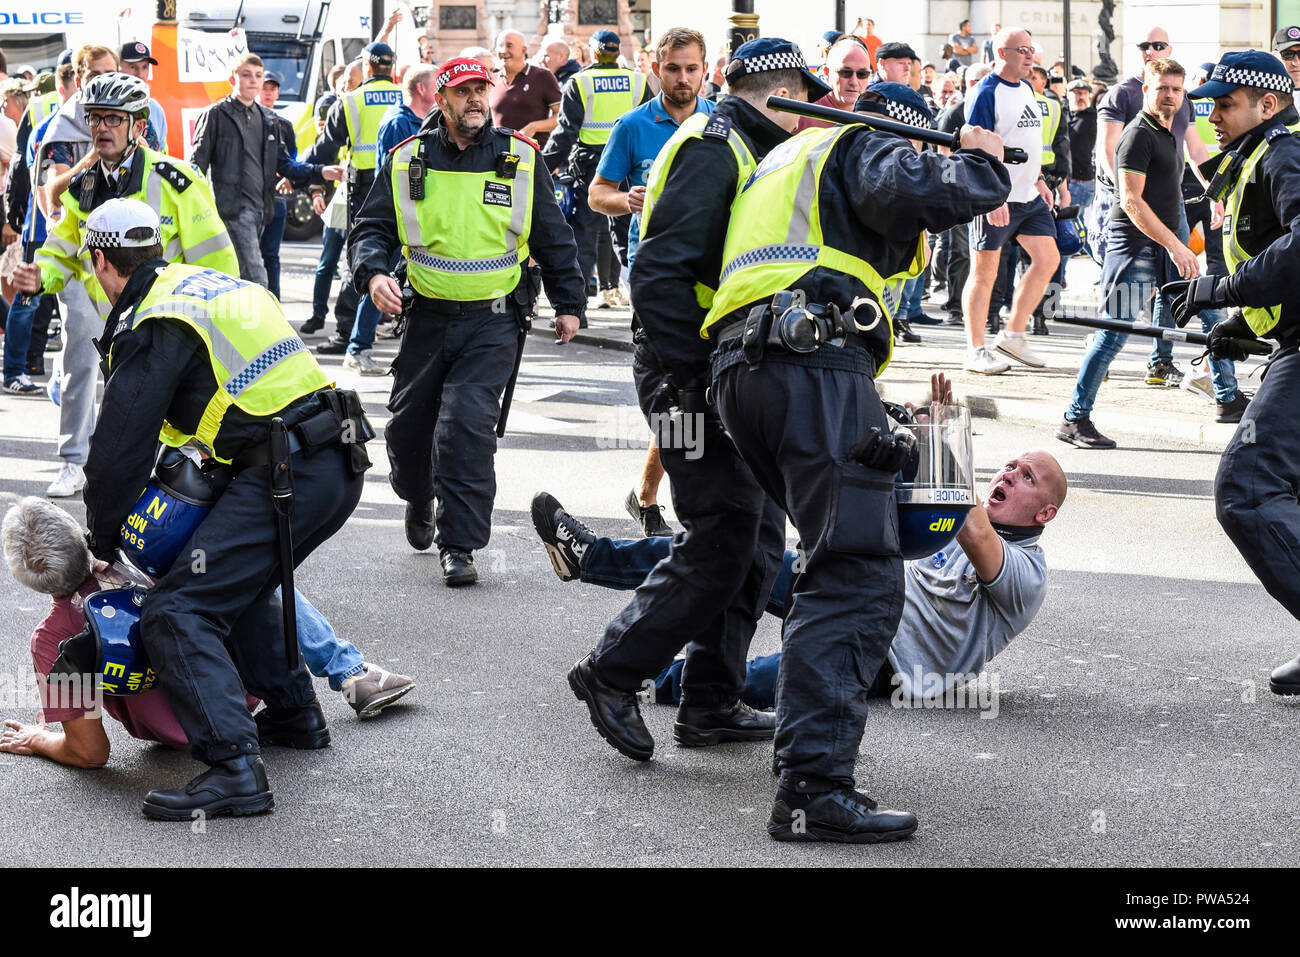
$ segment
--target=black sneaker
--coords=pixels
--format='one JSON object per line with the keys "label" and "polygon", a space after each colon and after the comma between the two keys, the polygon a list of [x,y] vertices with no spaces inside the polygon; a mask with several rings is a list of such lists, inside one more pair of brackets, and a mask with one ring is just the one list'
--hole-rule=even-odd
{"label": "black sneaker", "polygon": [[995,335],[1002,330],[1002,317],[998,314],[992,314],[986,321],[986,334]]}
{"label": "black sneaker", "polygon": [[325,342],[318,344],[315,349],[318,354],[329,355],[340,355],[346,353],[350,341],[335,335],[325,340]]}
{"label": "black sneaker", "polygon": [[893,321],[895,337],[907,343],[919,343],[921,338],[911,327],[909,321],[900,317],[896,317]]}
{"label": "black sneaker", "polygon": [[1046,320],[1041,314],[1035,314],[1033,317],[1032,334],[1038,336],[1045,336],[1050,335]]}
{"label": "black sneaker", "polygon": [[[789,842],[826,842],[860,844],[896,841],[910,837],[917,829],[917,818],[909,812],[881,809],[874,800],[850,788],[804,796],[779,789],[767,826],[768,833],[774,840]],[[790,806],[805,799],[807,803],[802,809]]]}
{"label": "black sneaker", "polygon": [[1171,360],[1159,360],[1148,365],[1147,369],[1146,384],[1159,387],[1177,387],[1184,377],[1182,372],[1174,364]]}
{"label": "black sneaker", "polygon": [[325,317],[313,315],[305,322],[298,329],[300,335],[311,335],[316,333],[323,329],[325,324]]}
{"label": "black sneaker", "polygon": [[1064,419],[1060,428],[1056,434],[1058,439],[1081,448],[1100,449],[1110,449],[1116,447],[1116,442],[1098,432],[1088,416],[1077,420]]}
{"label": "black sneaker", "polygon": [[1243,414],[1249,404],[1249,400],[1241,391],[1237,391],[1233,398],[1227,402],[1216,402],[1216,422],[1223,423],[1236,423],[1240,422]]}
{"label": "black sneaker", "polygon": [[673,533],[671,527],[664,521],[662,513],[662,506],[655,504],[647,506],[641,506],[635,490],[630,491],[625,503],[625,508],[640,528],[644,537],[671,537]]}
{"label": "black sneaker", "polygon": [[579,577],[582,557],[587,547],[595,541],[596,536],[588,527],[565,510],[553,496],[545,492],[538,492],[532,500],[531,513],[534,526],[546,549],[556,573],[561,581],[570,581]]}
{"label": "black sneaker", "polygon": [[472,553],[456,549],[442,548],[440,552],[440,560],[443,573],[444,584],[450,588],[462,587],[477,584],[477,574],[474,564]]}
{"label": "black sneaker", "polygon": [[943,321],[943,325],[948,326],[964,326],[964,316],[960,313],[950,313]]}

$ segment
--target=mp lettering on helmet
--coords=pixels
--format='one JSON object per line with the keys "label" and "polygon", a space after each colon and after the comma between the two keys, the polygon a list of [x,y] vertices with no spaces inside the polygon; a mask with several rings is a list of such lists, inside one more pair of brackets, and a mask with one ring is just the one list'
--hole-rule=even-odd
{"label": "mp lettering on helmet", "polygon": [[593,78],[593,90],[597,93],[631,92],[631,78],[625,75],[605,77],[598,76]]}

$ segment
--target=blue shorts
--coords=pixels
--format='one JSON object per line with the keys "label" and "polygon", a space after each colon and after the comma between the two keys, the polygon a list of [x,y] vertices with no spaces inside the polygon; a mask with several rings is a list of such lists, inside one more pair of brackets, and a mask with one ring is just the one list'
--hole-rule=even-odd
{"label": "blue shorts", "polygon": [[1051,211],[1040,196],[1031,201],[1024,203],[1008,202],[1010,220],[1007,226],[997,227],[989,225],[987,216],[979,216],[971,222],[969,227],[970,245],[973,250],[987,251],[999,250],[1017,236],[1056,236],[1056,224]]}

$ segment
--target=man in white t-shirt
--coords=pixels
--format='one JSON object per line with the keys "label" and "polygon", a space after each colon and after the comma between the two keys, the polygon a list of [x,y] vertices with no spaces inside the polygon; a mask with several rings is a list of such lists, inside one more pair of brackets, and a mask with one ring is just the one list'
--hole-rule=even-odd
{"label": "man in white t-shirt", "polygon": [[[1007,147],[1019,147],[1028,154],[1028,163],[1009,165],[1012,187],[1008,202],[1000,209],[975,219],[970,226],[971,272],[962,298],[969,346],[964,367],[967,371],[989,375],[1007,372],[1010,364],[993,353],[1000,353],[1036,369],[1046,365],[1027,345],[1025,333],[1032,310],[1039,303],[1059,264],[1051,193],[1041,175],[1042,115],[1027,78],[1033,65],[1033,45],[1028,31],[1003,29],[994,41],[1001,68],[983,79],[966,106],[966,123],[995,131]],[[992,342],[992,353],[985,345],[985,325],[1003,246],[1016,240],[1033,261],[1017,285],[1007,326]]]}

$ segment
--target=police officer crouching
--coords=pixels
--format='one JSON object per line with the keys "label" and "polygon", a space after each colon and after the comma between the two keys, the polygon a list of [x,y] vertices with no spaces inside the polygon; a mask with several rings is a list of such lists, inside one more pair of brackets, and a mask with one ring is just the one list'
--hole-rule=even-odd
{"label": "police officer crouching", "polygon": [[[210,268],[166,263],[161,257],[159,216],[138,199],[112,199],[88,217],[83,255],[88,249],[96,277],[113,307],[98,345],[106,384],[86,467],[85,501],[90,549],[101,560],[112,557],[123,522],[150,477],[159,442],[203,450],[206,466],[232,472],[229,485],[144,602],[140,636],[196,758],[211,767],[183,789],[150,791],[142,808],[147,817],[188,821],[197,815],[251,815],[272,809],[273,800],[260,754],[259,736],[292,747],[315,748],[329,743],[324,717],[302,660],[287,667],[281,605],[274,591],[282,582],[269,464],[272,425],[281,422],[288,430],[288,469],[295,489],[291,536],[293,563],[299,562],[342,526],[359,501],[367,459],[362,443],[371,434],[355,395],[335,389],[286,320],[278,303],[264,288]],[[244,689],[268,704],[255,722],[247,707]]]}
{"label": "police officer crouching", "polygon": [[[736,197],[723,252],[721,282],[700,333],[718,343],[712,357],[712,396],[727,430],[758,481],[784,509],[798,530],[803,559],[783,631],[775,741],[780,780],[767,831],[775,840],[869,843],[907,838],[918,825],[912,813],[882,809],[855,789],[854,770],[866,716],[867,691],[894,636],[903,606],[904,581],[893,483],[899,463],[892,454],[887,417],[872,380],[890,359],[893,341],[890,313],[900,281],[919,275],[926,265],[924,230],[943,231],[991,211],[1005,201],[1011,187],[999,136],[977,128],[963,127],[960,149],[949,157],[919,150],[899,135],[851,125],[803,132],[770,151]],[[921,95],[901,83],[879,83],[860,96],[856,107],[917,125],[934,125]]]}
{"label": "police officer crouching", "polygon": [[[355,284],[382,312],[406,314],[406,327],[393,368],[394,380],[386,438],[393,490],[406,502],[406,537],[414,549],[439,546],[444,581],[450,588],[477,582],[472,553],[488,544],[496,485],[493,465],[503,394],[515,377],[536,292],[527,260],[536,259],[556,316],[557,340],[566,344],[576,331],[587,300],[573,236],[557,205],[552,180],[532,141],[513,131],[492,126],[487,92],[494,79],[476,59],[457,58],[444,62],[435,79],[435,105],[417,134],[395,147],[381,169],[353,229],[348,250]],[[388,272],[389,261],[399,249],[405,260],[408,296]]]}
{"label": "police officer crouching", "polygon": [[[1269,594],[1300,619],[1300,508],[1295,491],[1300,479],[1300,433],[1294,415],[1300,398],[1300,248],[1300,137],[1284,124],[1295,122],[1293,83],[1282,63],[1261,50],[1227,53],[1189,97],[1214,99],[1214,109],[1209,118],[1223,151],[1203,167],[1212,199],[1224,201],[1223,244],[1228,277],[1207,276],[1162,286],[1178,326],[1205,308],[1236,307],[1230,317],[1215,324],[1209,332],[1209,354],[1216,359],[1245,360],[1252,340],[1266,336],[1281,343],[1269,361],[1260,389],[1247,407],[1221,461],[1215,480],[1216,514],[1221,525]],[[1278,695],[1300,695],[1300,657],[1273,670],[1269,688]]]}

